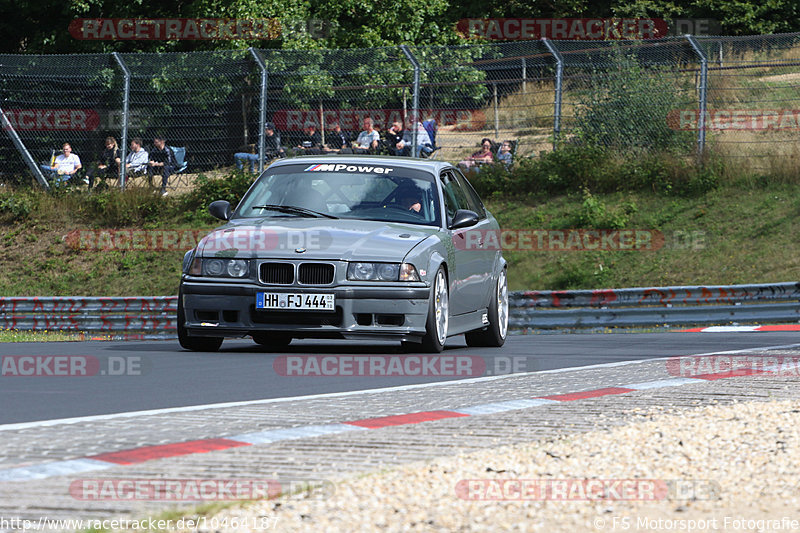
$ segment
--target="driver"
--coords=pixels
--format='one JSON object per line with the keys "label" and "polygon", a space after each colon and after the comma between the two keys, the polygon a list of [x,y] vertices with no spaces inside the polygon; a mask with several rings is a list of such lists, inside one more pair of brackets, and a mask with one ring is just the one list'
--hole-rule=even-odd
{"label": "driver", "polygon": [[421,190],[414,186],[407,186],[402,188],[397,194],[398,204],[409,211],[420,213],[422,206],[421,202],[422,202],[423,195]]}

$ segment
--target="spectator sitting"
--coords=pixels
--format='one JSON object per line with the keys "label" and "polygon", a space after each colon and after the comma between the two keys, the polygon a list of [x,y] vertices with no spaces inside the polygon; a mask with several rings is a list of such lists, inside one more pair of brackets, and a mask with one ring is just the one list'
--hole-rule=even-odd
{"label": "spectator sitting", "polygon": [[166,145],[165,139],[161,136],[155,136],[154,141],[155,150],[151,150],[147,169],[148,178],[152,184],[152,178],[155,173],[160,173],[162,177],[161,193],[162,197],[167,195],[166,189],[169,177],[177,167],[177,162],[172,148]]}
{"label": "spectator sitting", "polygon": [[470,168],[485,163],[491,163],[495,161],[492,152],[492,142],[488,137],[481,140],[481,150],[475,152],[468,158],[460,162],[459,165],[465,168]]}
{"label": "spectator sitting", "polygon": [[141,147],[143,143],[141,138],[137,137],[132,139],[130,146],[131,151],[127,154],[126,161],[126,170],[129,175],[142,175],[146,173],[149,159],[148,153]]}
{"label": "spectator sitting", "polygon": [[413,143],[414,128],[416,128],[417,136],[417,140],[416,147],[414,151],[414,156],[419,157],[421,151],[427,146],[431,145],[430,137],[420,122],[416,121],[409,117],[406,121],[406,128],[403,134],[403,139],[396,145],[397,155],[401,155],[406,156],[411,155],[411,146]]}
{"label": "spectator sitting", "polygon": [[120,160],[119,149],[116,139],[113,137],[107,137],[105,140],[105,148],[98,164],[87,172],[88,188],[92,189],[96,178],[113,178],[118,176]]}
{"label": "spectator sitting", "polygon": [[511,152],[512,148],[511,141],[504,141],[501,146],[498,152],[497,157],[497,161],[503,163],[507,168],[511,166],[512,162],[513,156]]}
{"label": "spectator sitting", "polygon": [[304,130],[304,134],[300,139],[296,148],[299,154],[315,155],[321,153],[321,136],[316,130],[315,125],[308,125]]}
{"label": "spectator sitting", "polygon": [[[281,144],[281,139],[280,134],[275,131],[275,125],[271,122],[267,122],[265,125],[264,148],[265,152],[265,160],[285,156],[285,152]],[[243,170],[245,161],[250,161],[250,171],[254,173],[256,164],[259,160],[257,149],[255,144],[251,144],[240,147],[239,151],[233,155],[238,170]]]}
{"label": "spectator sitting", "polygon": [[400,155],[400,151],[397,147],[402,141],[404,132],[401,121],[395,121],[389,129],[387,130],[385,135],[387,147],[390,154],[395,156]]}
{"label": "spectator sitting", "polygon": [[323,150],[327,152],[340,151],[347,148],[349,140],[349,136],[342,130],[338,122],[332,122],[332,130],[328,135],[328,141]]}
{"label": "spectator sitting", "polygon": [[47,172],[49,176],[55,178],[55,183],[66,183],[82,166],[79,156],[72,153],[72,149],[70,143],[64,143],[62,146],[63,153],[57,156],[51,165],[41,165],[41,168]]}
{"label": "spectator sitting", "polygon": [[372,118],[366,117],[363,121],[364,131],[360,132],[353,148],[353,153],[362,154],[374,152],[377,148],[380,139],[380,135],[378,131],[374,129]]}

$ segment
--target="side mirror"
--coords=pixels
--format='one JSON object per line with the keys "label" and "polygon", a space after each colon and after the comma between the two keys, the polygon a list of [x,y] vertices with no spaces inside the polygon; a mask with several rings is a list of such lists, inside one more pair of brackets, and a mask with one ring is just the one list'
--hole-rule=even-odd
{"label": "side mirror", "polygon": [[230,220],[232,214],[232,210],[229,202],[224,200],[219,200],[211,203],[208,209],[209,213],[216,218],[226,221]]}
{"label": "side mirror", "polygon": [[458,209],[454,215],[449,229],[459,229],[473,226],[479,222],[479,215],[473,211],[464,209]]}

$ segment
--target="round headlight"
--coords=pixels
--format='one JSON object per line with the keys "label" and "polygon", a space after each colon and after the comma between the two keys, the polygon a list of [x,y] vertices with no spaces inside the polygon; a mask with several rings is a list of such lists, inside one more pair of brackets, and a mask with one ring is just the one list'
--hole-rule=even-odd
{"label": "round headlight", "polygon": [[242,260],[229,260],[227,267],[227,271],[230,276],[240,278],[246,276],[248,272],[248,265],[246,261]]}
{"label": "round headlight", "polygon": [[353,278],[357,280],[367,280],[371,279],[374,275],[374,265],[371,263],[354,263],[352,266],[352,270]]}
{"label": "round headlight", "polygon": [[399,265],[395,264],[378,264],[377,275],[378,279],[384,281],[397,281],[399,274]]}
{"label": "round headlight", "polygon": [[224,261],[217,259],[210,259],[205,262],[206,273],[211,276],[219,276],[223,274],[225,267]]}

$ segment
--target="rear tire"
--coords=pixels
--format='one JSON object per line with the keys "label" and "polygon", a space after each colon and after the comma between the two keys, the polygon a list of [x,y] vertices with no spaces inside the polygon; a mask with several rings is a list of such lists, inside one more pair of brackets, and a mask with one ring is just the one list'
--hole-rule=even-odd
{"label": "rear tire", "polygon": [[439,353],[443,351],[447,336],[449,323],[449,290],[444,268],[440,266],[436,274],[432,285],[427,319],[426,322],[426,332],[422,339],[421,351],[428,353]]}
{"label": "rear tire", "polygon": [[222,344],[224,339],[223,337],[208,337],[190,336],[187,331],[185,325],[186,319],[182,301],[182,292],[179,296],[177,312],[177,330],[179,343],[181,347],[188,350],[202,352],[214,352],[218,351]]}
{"label": "rear tire", "polygon": [[507,337],[508,321],[508,297],[507,278],[505,269],[503,269],[498,276],[497,283],[489,306],[488,313],[489,325],[484,328],[465,333],[466,344],[471,347],[502,347]]}

